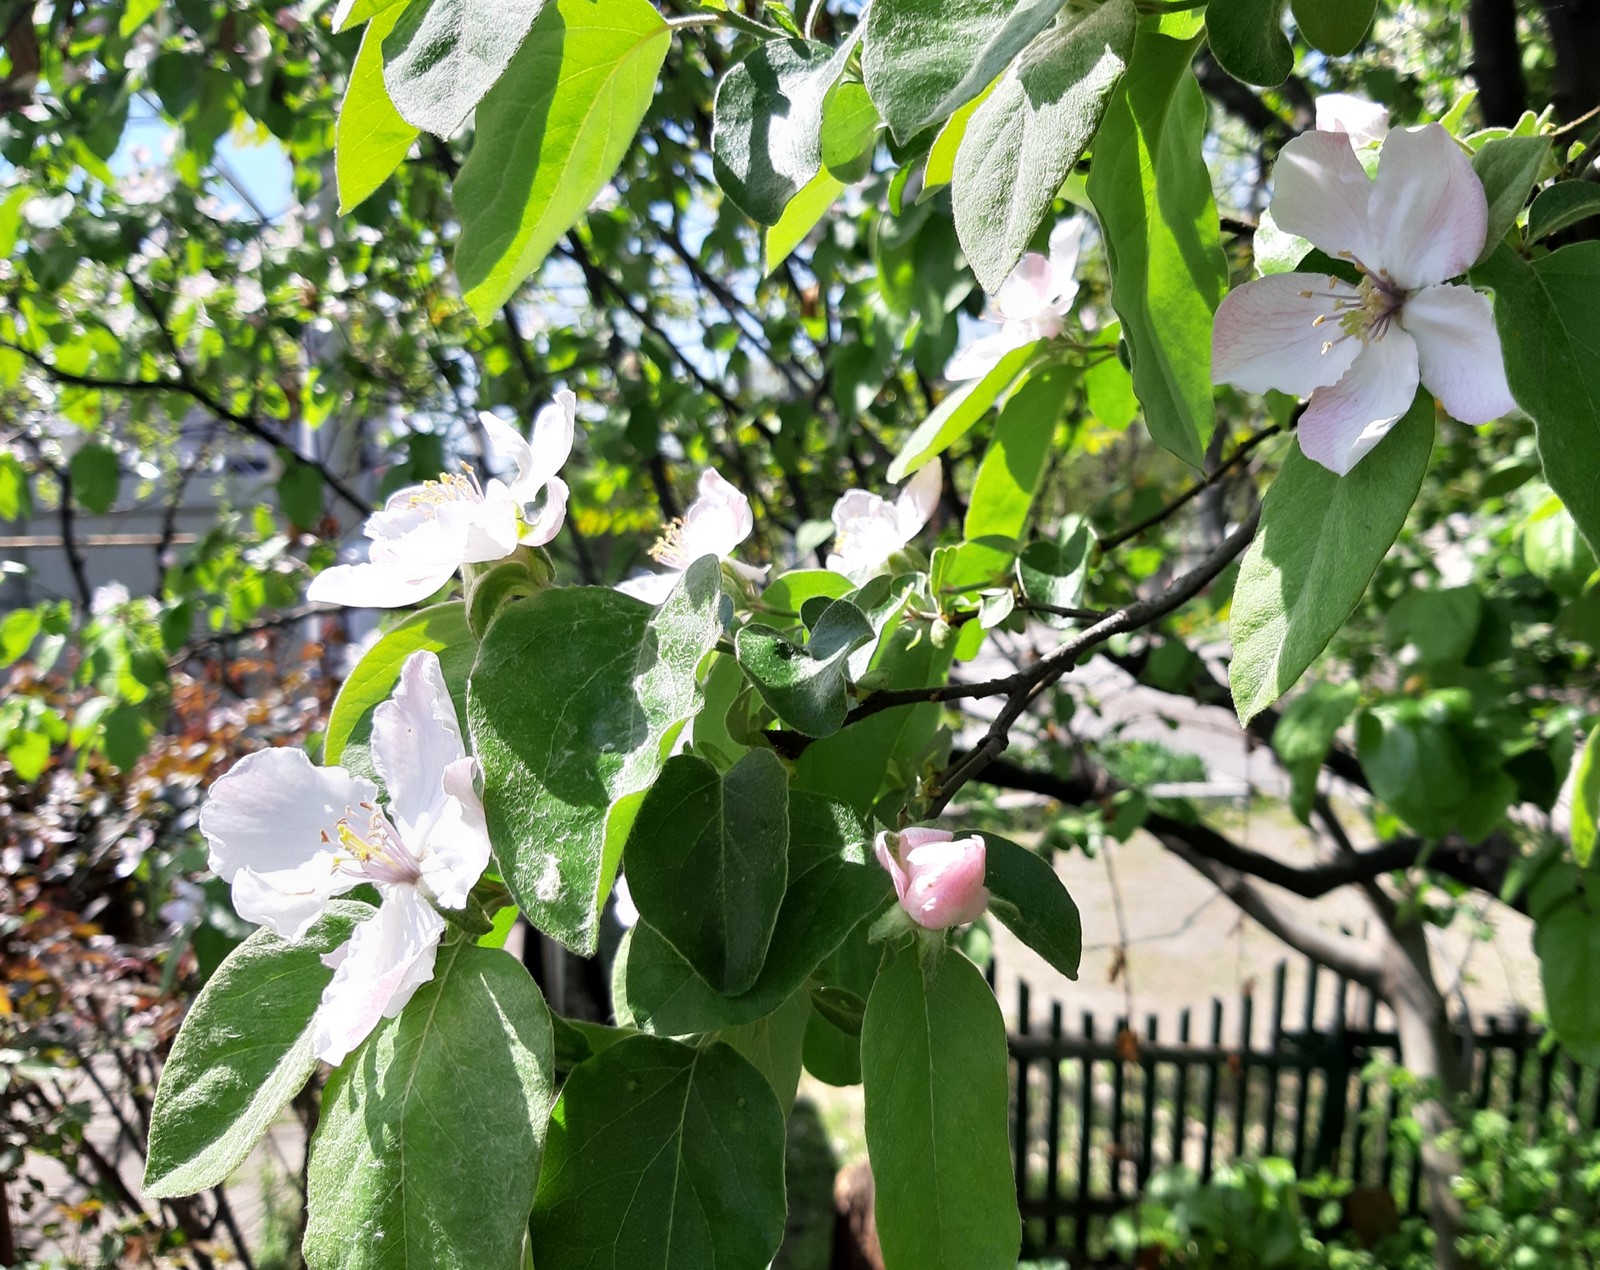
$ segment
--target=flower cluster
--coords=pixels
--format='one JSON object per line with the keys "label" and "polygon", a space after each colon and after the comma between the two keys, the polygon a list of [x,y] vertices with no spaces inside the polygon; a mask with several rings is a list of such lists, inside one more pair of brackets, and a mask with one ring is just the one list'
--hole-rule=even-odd
{"label": "flower cluster", "polygon": [[1080,288],[1075,278],[1087,221],[1080,215],[1061,221],[1051,233],[1048,256],[1033,252],[1026,253],[994,296],[993,307],[1001,329],[979,338],[955,356],[946,367],[945,377],[954,383],[983,377],[1009,352],[1040,339],[1057,336]]}

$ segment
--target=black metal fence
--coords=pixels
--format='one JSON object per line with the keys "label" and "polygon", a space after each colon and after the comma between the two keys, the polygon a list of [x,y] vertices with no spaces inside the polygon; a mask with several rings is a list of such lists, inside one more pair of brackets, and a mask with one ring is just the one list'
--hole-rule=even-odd
{"label": "black metal fence", "polygon": [[[1401,1065],[1399,1040],[1384,1009],[1368,992],[1315,962],[1308,962],[1294,1018],[1286,1021],[1287,963],[1275,969],[1269,1013],[1262,1018],[1252,992],[1242,992],[1232,1017],[1220,998],[1198,1024],[1188,1009],[1179,1014],[1175,1032],[1164,1037],[1154,1014],[1142,1026],[1120,1017],[1110,1027],[1086,1012],[1073,1021],[1058,1001],[1039,1009],[1028,983],[1018,983],[1010,1045],[1014,1163],[1028,1255],[1084,1255],[1098,1240],[1110,1216],[1133,1206],[1154,1171],[1181,1163],[1205,1178],[1230,1161],[1282,1156],[1305,1177],[1324,1171],[1359,1186],[1388,1189],[1401,1213],[1417,1209],[1421,1179],[1416,1142],[1401,1128],[1403,1088],[1376,1059]],[[1585,1127],[1600,1123],[1600,1077],[1545,1045],[1524,1014],[1461,1030],[1478,1106],[1499,1109],[1531,1133],[1554,1106]]]}

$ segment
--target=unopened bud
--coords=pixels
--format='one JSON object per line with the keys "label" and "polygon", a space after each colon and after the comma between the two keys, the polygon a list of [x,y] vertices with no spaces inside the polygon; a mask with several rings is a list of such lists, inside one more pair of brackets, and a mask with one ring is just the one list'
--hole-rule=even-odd
{"label": "unopened bud", "polygon": [[875,853],[882,866],[890,873],[901,907],[914,923],[930,930],[941,930],[975,920],[988,906],[990,895],[984,884],[986,868],[986,843],[979,834],[960,839],[943,830],[913,827],[899,833],[881,832],[875,838]]}

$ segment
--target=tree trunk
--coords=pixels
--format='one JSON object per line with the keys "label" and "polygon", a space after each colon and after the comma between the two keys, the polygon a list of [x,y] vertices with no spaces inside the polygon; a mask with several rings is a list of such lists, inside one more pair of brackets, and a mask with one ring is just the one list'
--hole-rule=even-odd
{"label": "tree trunk", "polygon": [[1600,47],[1600,0],[1540,0],[1556,61],[1555,84],[1553,98],[1558,117],[1565,121],[1575,120],[1600,105],[1600,57],[1595,53]]}
{"label": "tree trunk", "polygon": [[1512,127],[1526,108],[1526,86],[1523,74],[1514,0],[1471,0],[1468,16],[1473,48],[1471,73],[1479,89],[1479,104],[1486,125]]}

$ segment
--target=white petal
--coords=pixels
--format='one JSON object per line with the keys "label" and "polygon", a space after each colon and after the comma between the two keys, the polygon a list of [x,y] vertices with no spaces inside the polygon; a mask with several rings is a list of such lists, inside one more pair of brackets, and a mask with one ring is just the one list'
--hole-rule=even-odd
{"label": "white petal", "polygon": [[725,560],[753,531],[753,513],[748,498],[713,469],[707,468],[699,477],[697,497],[685,513],[679,536],[683,568],[704,555],[714,555]]}
{"label": "white petal", "polygon": [[1411,290],[1452,279],[1468,270],[1484,247],[1487,222],[1486,192],[1464,151],[1441,125],[1431,124],[1390,133],[1383,145],[1371,203],[1371,227],[1376,257],[1363,258],[1371,268],[1385,270],[1400,288]]}
{"label": "white petal", "polygon": [[569,497],[569,489],[566,483],[558,477],[553,477],[546,483],[544,497],[537,513],[527,522],[522,535],[523,542],[532,546],[543,546],[555,538],[564,523]]}
{"label": "white petal", "polygon": [[1059,221],[1052,231],[1049,241],[1049,259],[1052,275],[1053,303],[1058,312],[1069,306],[1078,289],[1075,279],[1082,247],[1082,241],[1087,228],[1087,218],[1082,215],[1075,215]]}
{"label": "white petal", "polygon": [[1370,264],[1372,239],[1369,229],[1369,202],[1373,186],[1352,147],[1348,135],[1313,131],[1298,135],[1282,148],[1274,172],[1274,196],[1271,204],[1274,220],[1283,231],[1305,238],[1331,256],[1347,253]]}
{"label": "white petal", "polygon": [[1274,389],[1305,398],[1314,390],[1336,384],[1349,369],[1361,347],[1359,340],[1342,338],[1334,303],[1357,294],[1352,286],[1324,275],[1288,273],[1271,275],[1245,283],[1224,297],[1214,320],[1212,347],[1212,381],[1231,384],[1252,393]]}
{"label": "white petal", "polygon": [[[519,487],[534,465],[533,449],[528,440],[515,426],[490,412],[479,412],[479,420],[498,470],[514,469],[516,475],[508,482],[513,489]],[[536,485],[527,496],[529,500],[537,494]]]}
{"label": "white petal", "polygon": [[1383,338],[1363,347],[1347,375],[1335,386],[1316,391],[1299,424],[1299,441],[1303,454],[1339,475],[1346,474],[1375,447],[1412,404],[1419,381],[1416,343],[1403,331],[1392,329]]}
{"label": "white petal", "polygon": [[942,487],[942,465],[937,458],[919,470],[903,488],[895,504],[896,521],[902,547],[909,542],[927,523],[937,508]]}
{"label": "white petal", "polygon": [[1318,96],[1315,101],[1315,127],[1322,131],[1348,134],[1356,148],[1384,139],[1389,127],[1389,113],[1384,106],[1352,95],[1335,93]]}
{"label": "white petal", "polygon": [[668,597],[677,581],[682,575],[680,570],[661,573],[643,573],[620,583],[614,588],[618,591],[653,605],[659,605]]}
{"label": "white petal", "polygon": [[375,915],[357,926],[321,1000],[314,1024],[314,1043],[318,1057],[336,1066],[371,1033],[382,1019],[397,1016],[420,986],[432,978],[438,944],[446,924],[413,887],[390,888]]}
{"label": "white petal", "polygon": [[[437,518],[441,540],[448,543],[450,555],[456,563],[484,563],[500,560],[511,554],[519,543],[522,526],[519,503],[505,484],[496,479],[485,485],[482,502],[454,502],[441,505]],[[412,534],[402,544],[402,549],[409,549],[417,535]]]}
{"label": "white petal", "polygon": [[442,908],[461,909],[466,905],[469,893],[487,868],[491,852],[482,802],[475,789],[476,759],[468,757],[452,763],[443,773],[443,787],[446,797],[441,813],[433,820],[420,847],[422,883],[425,890]]}
{"label": "white petal", "polygon": [[1030,323],[1008,322],[1000,330],[981,336],[956,354],[945,368],[944,378],[952,383],[982,378],[1008,353],[1031,342],[1035,337]]}
{"label": "white petal", "polygon": [[402,666],[398,683],[391,697],[377,706],[373,716],[372,757],[387,791],[390,815],[406,844],[416,851],[419,843],[413,841],[442,810],[446,797],[443,787],[444,774],[449,765],[464,758],[466,752],[456,714],[436,654],[425,649],[411,653]]}
{"label": "white petal", "polygon": [[552,403],[542,408],[536,416],[532,431],[531,445],[534,464],[529,476],[536,479],[541,487],[557,474],[570,455],[575,433],[576,399],[572,391],[562,390],[555,395]]}
{"label": "white petal", "polygon": [[199,818],[199,827],[209,843],[209,867],[234,887],[235,909],[247,920],[267,925],[285,938],[298,938],[330,898],[349,889],[355,882],[335,870],[333,846],[340,818],[377,798],[376,786],[338,767],[318,767],[298,748],[278,748],[247,755],[213,784]]}
{"label": "white petal", "polygon": [[333,566],[318,574],[307,589],[307,600],[314,602],[339,604],[353,608],[396,608],[420,602],[436,592],[454,576],[455,566],[437,567],[420,574],[387,562],[368,562],[358,564]]}
{"label": "white petal", "polygon": [[1407,301],[1399,316],[1401,324],[1417,343],[1422,383],[1455,419],[1474,425],[1490,422],[1516,408],[1506,380],[1501,346],[1488,298],[1467,286],[1440,285],[1424,289]]}
{"label": "white petal", "polygon": [[1037,252],[1027,252],[1002,284],[995,296],[995,310],[1008,321],[1030,321],[1053,311],[1051,303],[1055,289],[1051,261]]}

